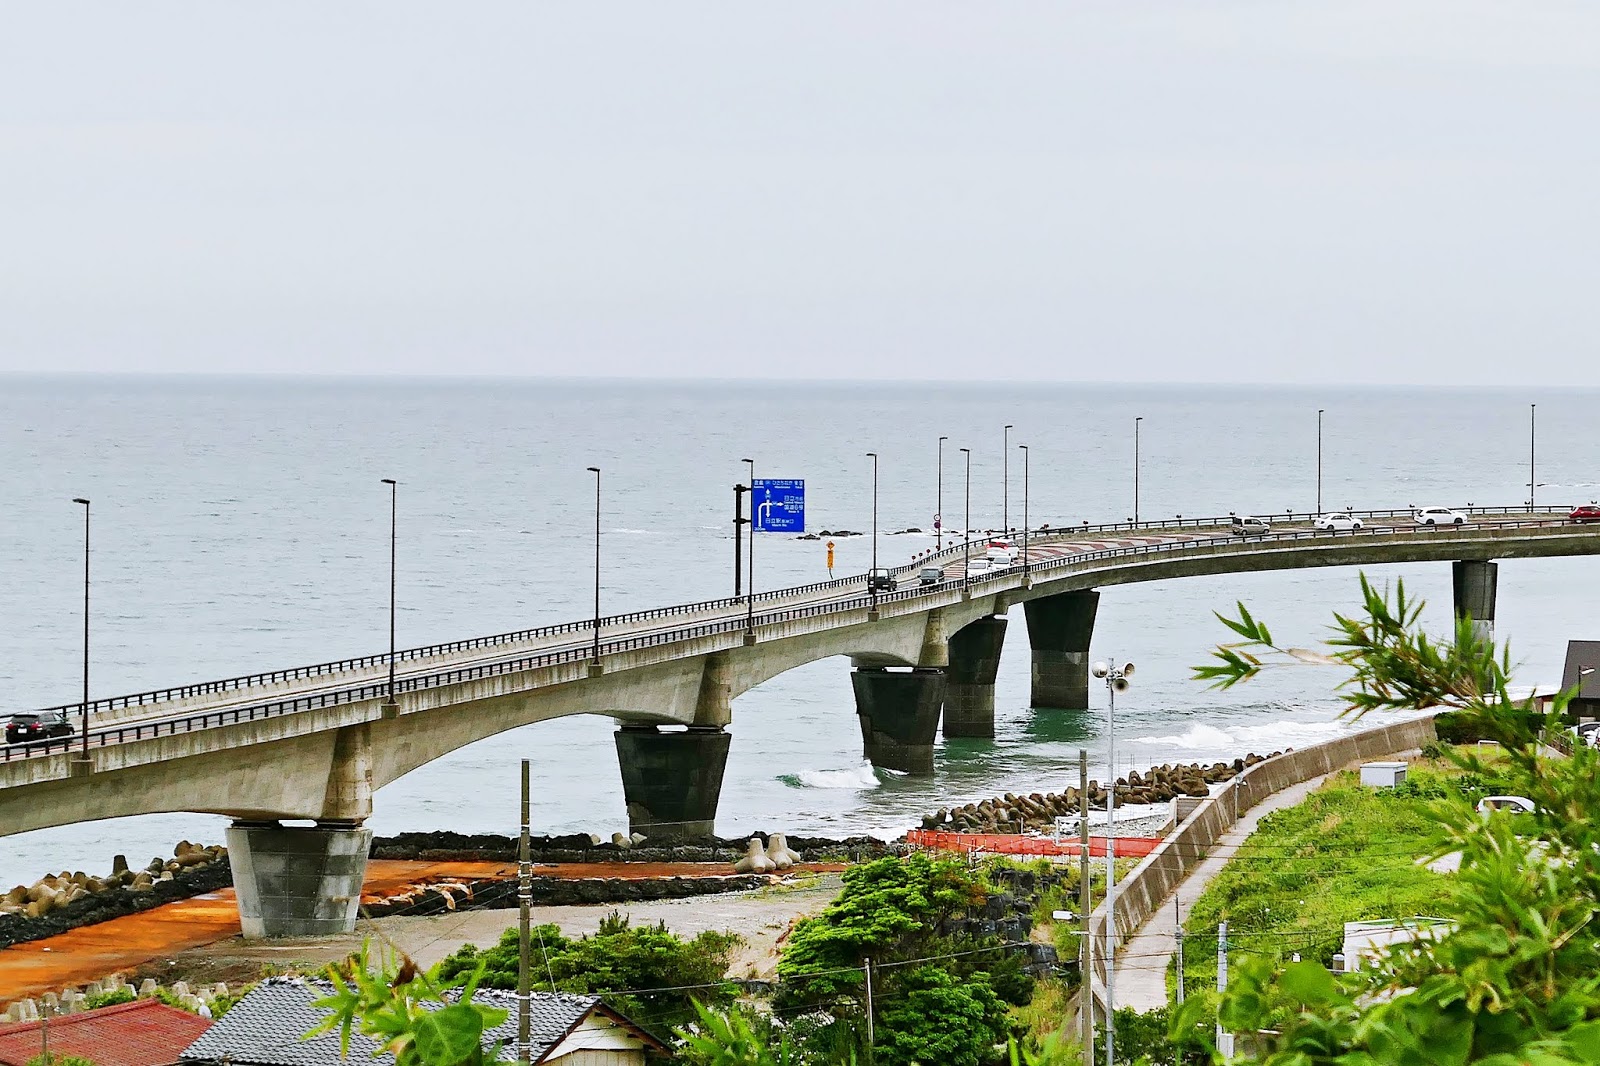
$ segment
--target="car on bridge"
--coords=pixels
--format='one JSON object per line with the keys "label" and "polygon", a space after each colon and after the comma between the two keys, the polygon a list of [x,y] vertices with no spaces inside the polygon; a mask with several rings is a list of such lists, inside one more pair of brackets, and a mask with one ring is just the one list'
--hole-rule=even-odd
{"label": "car on bridge", "polygon": [[1453,525],[1458,526],[1463,525],[1467,522],[1467,518],[1463,513],[1449,508],[1439,507],[1428,507],[1416,511],[1413,516],[1414,523],[1424,526]]}
{"label": "car on bridge", "polygon": [[1359,530],[1363,528],[1363,521],[1347,512],[1333,512],[1317,516],[1313,522],[1314,529],[1325,531],[1336,531]]}
{"label": "car on bridge", "polygon": [[919,572],[919,585],[927,586],[940,584],[945,578],[943,567],[938,565],[924,565]]}
{"label": "car on bridge", "polygon": [[1262,535],[1271,531],[1271,525],[1269,521],[1263,518],[1252,516],[1234,516],[1232,520],[1231,531],[1234,535]]}
{"label": "car on bridge", "polygon": [[50,711],[19,713],[12,716],[6,727],[6,743],[30,743],[55,737],[70,736],[74,734],[74,728],[63,711]]}
{"label": "car on bridge", "polygon": [[892,572],[887,568],[880,567],[868,571],[868,591],[895,591],[897,586],[896,580]]}
{"label": "car on bridge", "polygon": [[1587,522],[1600,522],[1600,505],[1594,504],[1577,506],[1568,516],[1569,520],[1580,523]]}

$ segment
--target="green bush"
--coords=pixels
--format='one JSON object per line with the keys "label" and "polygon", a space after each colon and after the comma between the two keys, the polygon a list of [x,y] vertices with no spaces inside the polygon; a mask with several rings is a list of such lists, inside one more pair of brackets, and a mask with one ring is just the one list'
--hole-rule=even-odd
{"label": "green bush", "polygon": [[[695,1002],[730,1003],[737,989],[723,983],[733,952],[743,939],[732,933],[706,931],[687,941],[669,932],[664,924],[636,927],[622,914],[613,912],[602,920],[596,934],[569,940],[556,925],[539,925],[532,932],[534,990],[604,995],[618,1009],[661,1036],[695,1019]],[[483,952],[469,943],[440,963],[436,974],[447,982],[472,973],[482,962],[485,966],[482,988],[516,989],[520,955],[517,929],[507,929],[497,944]]]}
{"label": "green bush", "polygon": [[86,997],[83,1005],[83,1009],[89,1010],[132,1002],[136,997],[134,991],[124,986],[113,991],[104,992]]}
{"label": "green bush", "polygon": [[27,1066],[97,1066],[92,1060],[79,1056],[68,1055],[64,1056],[51,1053],[47,1056],[42,1054],[27,1061]]}

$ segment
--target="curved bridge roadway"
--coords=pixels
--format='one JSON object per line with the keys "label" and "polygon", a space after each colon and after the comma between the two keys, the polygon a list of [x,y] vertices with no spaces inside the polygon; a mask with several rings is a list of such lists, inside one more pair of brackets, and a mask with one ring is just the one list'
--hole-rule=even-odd
{"label": "curved bridge roadway", "polygon": [[[963,557],[984,544],[959,545],[897,569],[901,588],[873,596],[860,576],[742,597],[603,618],[597,659],[592,621],[570,623],[398,652],[394,703],[387,702],[387,654],[93,700],[86,759],[76,738],[0,748],[0,835],[100,818],[167,811],[212,812],[237,819],[229,836],[246,933],[273,935],[334,931],[352,923],[374,790],[457,748],[517,726],[581,712],[617,718],[616,743],[632,829],[658,839],[710,835],[727,752],[733,699],[771,677],[817,659],[849,655],[865,755],[877,764],[911,772],[931,772],[935,734],[993,736],[993,685],[1010,606],[1022,604],[1028,622],[1034,706],[1086,708],[1089,644],[1100,588],[1131,582],[1246,571],[1441,560],[1455,563],[1455,607],[1485,630],[1493,624],[1496,559],[1600,553],[1600,528],[1574,524],[1561,515],[1479,507],[1463,527],[1418,528],[1404,511],[1360,512],[1365,529],[1329,534],[1310,528],[1310,515],[1286,516],[1269,534],[1239,538],[1218,518],[1034,531],[1024,564],[963,581]],[[916,572],[931,561],[944,567],[944,581],[917,585]],[[311,820],[312,828],[282,827],[281,820]]]}

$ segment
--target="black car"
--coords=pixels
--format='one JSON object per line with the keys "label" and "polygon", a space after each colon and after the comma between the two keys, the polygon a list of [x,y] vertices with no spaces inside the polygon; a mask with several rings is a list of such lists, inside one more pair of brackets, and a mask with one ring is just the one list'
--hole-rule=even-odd
{"label": "black car", "polygon": [[70,736],[75,732],[65,713],[59,711],[14,714],[8,723],[6,729],[6,742],[11,743],[26,743],[55,737]]}

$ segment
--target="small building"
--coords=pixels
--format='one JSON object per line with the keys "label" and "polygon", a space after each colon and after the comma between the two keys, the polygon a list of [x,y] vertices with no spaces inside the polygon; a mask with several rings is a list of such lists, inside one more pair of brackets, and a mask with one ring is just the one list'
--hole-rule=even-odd
{"label": "small building", "polygon": [[1430,937],[1442,936],[1454,928],[1454,923],[1447,919],[1419,916],[1405,919],[1385,919],[1349,922],[1344,924],[1344,936],[1342,949],[1343,969],[1348,972],[1359,970],[1378,961],[1390,946]]}
{"label": "small building", "polygon": [[[333,993],[333,987],[324,981],[274,976],[259,983],[181,1054],[182,1066],[347,1066],[352,1062],[393,1066],[391,1055],[374,1056],[379,1042],[352,1032],[347,1057],[340,1057],[340,1034],[334,1031],[306,1041],[302,1038],[330,1015],[312,1003]],[[531,1003],[531,1062],[570,1066],[642,1066],[648,1051],[666,1050],[664,1044],[601,1002],[600,997],[534,992]],[[482,989],[473,996],[476,1003],[509,1011],[508,1020],[485,1033],[485,1047],[504,1040],[501,1059],[514,1062],[517,1027],[517,998],[514,993]]]}
{"label": "small building", "polygon": [[151,998],[71,1014],[55,1015],[41,1020],[0,1026],[0,1066],[22,1066],[39,1057],[46,1038],[52,1058],[78,1055],[100,1066],[177,1066],[185,1049],[204,1034],[212,1023],[203,1017],[167,1005]]}
{"label": "small building", "polygon": [[1562,674],[1561,689],[1567,691],[1577,688],[1577,693],[1568,706],[1568,713],[1572,720],[1580,720],[1600,718],[1600,641],[1569,640]]}

